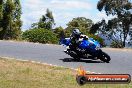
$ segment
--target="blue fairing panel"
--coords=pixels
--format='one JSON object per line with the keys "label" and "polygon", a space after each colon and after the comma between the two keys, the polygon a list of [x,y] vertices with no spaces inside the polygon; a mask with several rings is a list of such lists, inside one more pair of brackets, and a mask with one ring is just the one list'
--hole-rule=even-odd
{"label": "blue fairing panel", "polygon": [[80,48],[85,49],[89,46],[90,42],[87,41],[89,40],[83,40],[79,46]]}
{"label": "blue fairing panel", "polygon": [[61,44],[63,44],[67,46],[70,44],[70,39],[68,37],[67,39],[63,39],[61,40]]}

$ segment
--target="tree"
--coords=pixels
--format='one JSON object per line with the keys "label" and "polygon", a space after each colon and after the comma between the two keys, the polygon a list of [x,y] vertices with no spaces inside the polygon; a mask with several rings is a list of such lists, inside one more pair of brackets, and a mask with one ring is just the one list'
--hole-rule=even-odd
{"label": "tree", "polygon": [[101,22],[98,22],[92,25],[89,32],[93,34],[97,33],[102,30],[100,28],[102,24],[104,26],[102,22],[104,21]]}
{"label": "tree", "polygon": [[20,17],[21,19],[21,5],[19,0],[1,0],[0,3],[0,29],[1,27],[0,34],[0,39],[17,39],[19,37],[21,29],[22,23]]}
{"label": "tree", "polygon": [[47,28],[49,29],[53,29],[52,28],[55,23],[54,22],[54,18],[52,12],[48,9],[47,8],[47,12],[45,16],[47,24]]}
{"label": "tree", "polygon": [[3,0],[0,0],[0,28],[2,26],[1,23],[2,23],[3,15]]}
{"label": "tree", "polygon": [[56,37],[60,39],[60,40],[64,38],[65,37],[64,30],[60,25],[60,27],[56,27],[54,30],[54,33],[58,36]]}
{"label": "tree", "polygon": [[107,30],[105,31],[111,31],[111,33],[115,33],[117,34],[119,33],[121,38],[123,47],[125,47],[125,43],[128,36],[128,35],[132,34],[130,33],[132,29],[130,28],[132,25],[132,11],[131,13],[132,7],[132,3],[128,0],[100,0],[97,5],[97,9],[100,11],[105,10],[106,14],[106,15],[110,16],[108,15],[118,16],[114,18],[110,20],[109,20],[106,28]]}
{"label": "tree", "polygon": [[7,0],[5,4],[4,12],[3,15],[4,13],[3,17],[3,21],[4,19],[3,24],[3,31],[2,29],[3,37],[4,39],[8,39],[12,38],[13,30],[13,17],[12,19],[14,8],[15,10],[14,5],[14,4],[12,0]]}
{"label": "tree", "polygon": [[67,27],[65,32],[67,37],[68,36],[69,36],[74,28],[76,28],[81,29],[79,30],[85,34],[87,34],[90,30],[91,27],[93,23],[91,19],[88,19],[84,17],[79,17],[75,18],[72,18],[74,19],[67,24],[68,27]]}
{"label": "tree", "polygon": [[13,18],[14,24],[13,23],[14,29],[14,36],[13,36],[15,39],[19,37],[20,36],[22,23],[21,18],[22,10],[21,12],[21,7],[20,0],[14,0],[15,8],[15,10],[13,14]]}
{"label": "tree", "polygon": [[2,25],[3,19],[3,0],[0,0],[0,39],[1,39],[2,33],[1,31],[3,30],[2,26],[4,25]]}
{"label": "tree", "polygon": [[52,13],[48,8],[45,15],[44,15],[40,18],[39,22],[35,23],[32,24],[32,28],[37,28],[40,29],[38,28],[49,29],[47,30],[53,29],[54,24],[55,26],[54,18]]}
{"label": "tree", "polygon": [[2,26],[1,23],[2,25],[3,13],[3,0],[0,0],[0,27]]}
{"label": "tree", "polygon": [[[106,35],[108,39],[113,41],[111,46],[115,48],[123,48],[122,42],[121,39],[120,35],[121,37],[120,28],[116,25],[118,24],[113,24],[116,23],[117,19],[112,19],[107,22],[103,19],[103,20],[100,21],[92,25],[90,32],[91,33],[96,34],[94,33]],[[114,30],[115,29],[117,30]]]}

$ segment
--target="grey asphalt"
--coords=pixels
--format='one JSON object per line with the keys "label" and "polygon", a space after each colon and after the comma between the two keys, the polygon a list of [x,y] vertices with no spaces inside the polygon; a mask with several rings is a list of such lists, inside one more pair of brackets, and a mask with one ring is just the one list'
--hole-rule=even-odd
{"label": "grey asphalt", "polygon": [[112,60],[111,59],[110,63],[104,63],[99,60],[87,60],[85,59],[78,62],[73,60],[72,59],[70,56],[66,55],[63,51],[65,48],[63,46],[57,45],[52,45],[40,44],[36,44],[24,42],[14,42],[4,41],[0,41],[0,56],[5,57],[10,57],[19,59],[28,60],[39,61],[39,62],[51,64],[61,66],[73,68],[79,68],[77,67],[82,66],[88,71],[99,73],[106,73],[112,74],[110,73],[119,74],[128,74],[132,75],[132,50],[126,50],[102,49],[109,54]]}

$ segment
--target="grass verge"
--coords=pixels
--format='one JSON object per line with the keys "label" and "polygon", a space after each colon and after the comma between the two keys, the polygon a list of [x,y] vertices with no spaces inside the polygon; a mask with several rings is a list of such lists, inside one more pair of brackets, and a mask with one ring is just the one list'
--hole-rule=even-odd
{"label": "grass verge", "polygon": [[41,64],[33,63],[29,61],[18,61],[14,59],[10,59],[0,58],[0,88],[132,88],[132,83],[130,84],[95,84],[87,84],[83,86],[80,86],[77,84],[75,79],[76,71],[67,68],[57,67]]}

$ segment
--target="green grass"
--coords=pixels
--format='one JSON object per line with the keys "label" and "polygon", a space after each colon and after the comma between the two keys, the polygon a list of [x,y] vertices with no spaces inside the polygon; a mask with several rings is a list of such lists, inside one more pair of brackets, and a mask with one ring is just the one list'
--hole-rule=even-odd
{"label": "green grass", "polygon": [[77,84],[75,79],[76,71],[66,68],[50,66],[48,65],[40,64],[29,62],[19,61],[12,59],[8,59],[0,58],[0,88],[132,88],[132,83],[130,84],[87,84],[83,86],[80,86]]}

